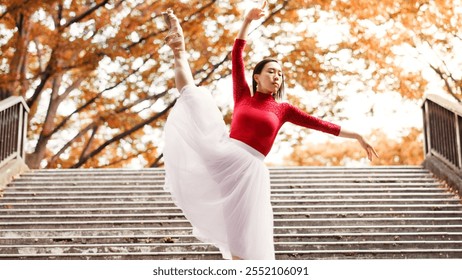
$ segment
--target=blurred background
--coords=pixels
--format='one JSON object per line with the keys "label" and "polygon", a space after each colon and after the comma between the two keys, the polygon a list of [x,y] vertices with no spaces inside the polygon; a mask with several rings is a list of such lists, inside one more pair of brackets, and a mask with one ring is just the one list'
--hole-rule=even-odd
{"label": "blurred background", "polygon": [[[162,11],[172,7],[182,23],[190,56],[190,64],[197,84],[209,88],[213,93],[228,125],[232,116],[231,70],[230,51],[246,10],[251,6],[261,5],[261,1],[238,1],[200,0],[194,1],[97,0],[0,0],[0,99],[10,96],[23,96],[30,108],[26,163],[32,168],[137,168],[162,166],[163,127],[169,111],[179,94],[174,88],[171,50],[163,44],[167,32],[161,16]],[[462,0],[384,0],[380,1],[346,0],[331,1],[317,0],[290,1],[268,0],[266,18],[252,24],[245,55],[249,81],[252,68],[263,57],[271,56],[281,61],[286,79],[286,101],[313,115],[355,130],[366,135],[381,157],[370,164],[357,142],[337,138],[287,124],[283,126],[266,161],[268,165],[414,165],[423,162],[423,148],[421,103],[425,94],[439,94],[450,100],[462,101],[462,33],[459,28],[462,21]]]}

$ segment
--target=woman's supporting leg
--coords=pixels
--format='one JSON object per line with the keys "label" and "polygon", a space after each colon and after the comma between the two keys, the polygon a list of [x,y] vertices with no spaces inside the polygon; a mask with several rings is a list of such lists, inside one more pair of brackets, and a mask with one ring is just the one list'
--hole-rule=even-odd
{"label": "woman's supporting leg", "polygon": [[176,88],[181,92],[184,86],[189,85],[194,85],[194,81],[188,61],[188,55],[185,49],[184,37],[183,32],[178,19],[173,13],[172,9],[168,9],[167,12],[163,12],[164,19],[169,28],[169,33],[166,38],[167,44],[172,48],[174,55],[175,79]]}
{"label": "woman's supporting leg", "polygon": [[180,93],[182,89],[182,88],[187,85],[195,85],[193,77],[188,63],[186,51],[182,51],[175,54],[175,83],[177,88]]}

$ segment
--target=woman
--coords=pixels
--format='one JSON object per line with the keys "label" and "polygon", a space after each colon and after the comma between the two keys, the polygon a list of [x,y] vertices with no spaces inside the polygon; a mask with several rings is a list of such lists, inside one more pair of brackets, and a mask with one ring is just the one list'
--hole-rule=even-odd
{"label": "woman", "polygon": [[248,29],[251,22],[264,16],[265,2],[261,8],[253,8],[246,15],[241,29],[235,41],[232,56],[233,95],[235,103],[230,135],[228,134],[222,116],[209,92],[201,87],[196,87],[188,64],[181,25],[170,9],[163,15],[170,30],[165,42],[173,49],[175,66],[175,84],[181,95],[169,115],[165,128],[165,149],[166,189],[170,191],[175,202],[183,211],[186,217],[192,223],[194,234],[202,241],[215,244],[220,250],[225,259],[275,259],[273,236],[273,215],[270,200],[270,186],[269,173],[263,161],[270,150],[278,130],[285,121],[344,137],[357,139],[367,153],[369,160],[376,154],[374,150],[359,134],[347,131],[339,126],[313,117],[286,103],[277,103],[274,96],[279,97],[283,93],[284,79],[280,65],[274,60],[264,60],[255,67],[253,78],[253,95],[245,79],[242,54]]}

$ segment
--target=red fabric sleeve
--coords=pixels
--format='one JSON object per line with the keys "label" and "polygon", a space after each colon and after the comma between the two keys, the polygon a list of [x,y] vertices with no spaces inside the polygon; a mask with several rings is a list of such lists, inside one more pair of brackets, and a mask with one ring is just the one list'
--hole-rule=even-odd
{"label": "red fabric sleeve", "polygon": [[341,127],[338,125],[321,119],[310,115],[303,111],[287,103],[283,103],[286,111],[284,115],[286,120],[284,120],[292,123],[306,128],[313,129],[327,133],[337,136],[339,135]]}
{"label": "red fabric sleeve", "polygon": [[246,45],[246,40],[236,39],[233,46],[232,55],[232,73],[233,89],[233,93],[234,101],[237,102],[244,96],[250,96],[250,89],[246,80],[245,75],[245,66],[243,58],[243,52]]}

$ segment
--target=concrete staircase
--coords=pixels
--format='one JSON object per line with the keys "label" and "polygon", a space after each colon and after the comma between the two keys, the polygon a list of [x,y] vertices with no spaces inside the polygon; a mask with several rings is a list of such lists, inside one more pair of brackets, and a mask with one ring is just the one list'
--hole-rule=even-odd
{"label": "concrete staircase", "polygon": [[[277,259],[369,259],[383,258],[392,259],[415,258],[462,258],[462,206],[460,198],[439,182],[426,170],[419,166],[402,166],[396,167],[346,168],[305,167],[283,168],[270,168],[272,184],[272,196],[275,218],[275,239]],[[171,201],[169,194],[163,191],[164,171],[160,169],[129,170],[125,169],[107,169],[103,170],[35,170],[25,174],[11,183],[4,191],[0,204],[0,259],[221,259],[216,247],[203,243],[192,237],[190,225],[181,212]]]}

